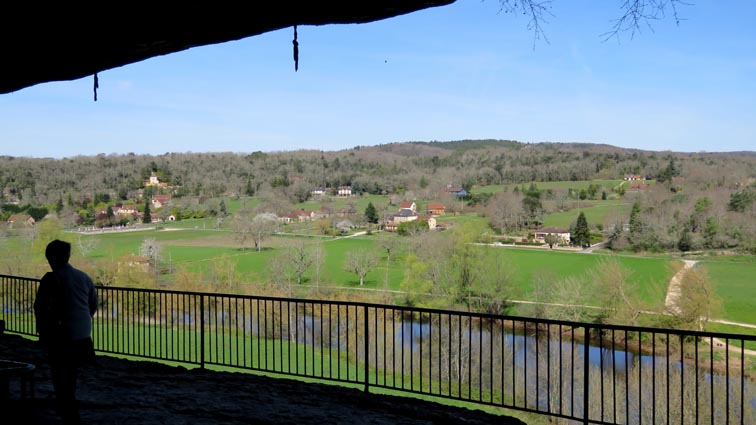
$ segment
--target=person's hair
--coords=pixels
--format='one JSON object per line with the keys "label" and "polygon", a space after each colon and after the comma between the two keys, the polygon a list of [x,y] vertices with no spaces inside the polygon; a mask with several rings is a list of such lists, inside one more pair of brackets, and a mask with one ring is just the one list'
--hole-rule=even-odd
{"label": "person's hair", "polygon": [[53,269],[58,268],[69,262],[71,251],[71,244],[67,242],[55,239],[49,243],[46,248],[45,255],[50,265]]}

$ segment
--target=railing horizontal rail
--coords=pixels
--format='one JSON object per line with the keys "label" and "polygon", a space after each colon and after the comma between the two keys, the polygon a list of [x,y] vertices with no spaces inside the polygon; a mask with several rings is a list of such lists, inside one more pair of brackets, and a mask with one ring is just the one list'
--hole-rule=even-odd
{"label": "railing horizontal rail", "polygon": [[[100,304],[92,326],[96,350],[101,352],[200,365],[213,365],[363,385],[366,391],[373,387],[539,413],[587,423],[756,423],[756,386],[752,378],[755,372],[747,344],[756,341],[756,336],[712,332],[601,324],[353,302],[97,286]],[[36,335],[33,304],[39,279],[0,275],[0,311],[8,332]]]}

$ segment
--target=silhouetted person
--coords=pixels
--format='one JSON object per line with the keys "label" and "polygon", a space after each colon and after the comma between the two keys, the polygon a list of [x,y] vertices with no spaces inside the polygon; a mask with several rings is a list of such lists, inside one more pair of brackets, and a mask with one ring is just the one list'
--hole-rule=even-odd
{"label": "silhouetted person", "polygon": [[57,405],[58,410],[66,423],[79,423],[79,415],[76,397],[77,376],[79,366],[94,362],[94,351],[91,337],[92,317],[96,311],[98,302],[97,295],[93,282],[87,274],[69,265],[71,249],[70,243],[54,239],[46,248],[45,255],[52,271],[45,274],[41,280],[34,304],[38,334],[48,353]]}

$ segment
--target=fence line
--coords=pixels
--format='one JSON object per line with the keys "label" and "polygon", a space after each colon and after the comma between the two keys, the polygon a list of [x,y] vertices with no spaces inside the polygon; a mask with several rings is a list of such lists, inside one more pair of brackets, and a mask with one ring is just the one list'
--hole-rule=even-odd
{"label": "fence line", "polygon": [[[756,386],[751,378],[752,364],[743,347],[756,336],[596,324],[364,303],[97,286],[100,304],[92,326],[96,351],[190,364],[223,366],[362,385],[366,391],[374,387],[546,414],[559,420],[589,423],[741,423],[756,423]],[[0,310],[8,332],[36,336],[33,302],[39,279],[0,275]],[[731,344],[740,346],[739,355],[726,350]],[[724,340],[726,346],[718,347],[714,339]]]}

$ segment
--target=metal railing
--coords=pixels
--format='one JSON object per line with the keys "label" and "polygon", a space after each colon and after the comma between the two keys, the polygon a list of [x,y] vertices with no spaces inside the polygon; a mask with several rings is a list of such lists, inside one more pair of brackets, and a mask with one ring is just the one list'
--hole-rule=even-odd
{"label": "metal railing", "polygon": [[[584,323],[361,303],[97,286],[101,306],[94,319],[93,334],[96,349],[101,352],[201,365],[214,365],[363,385],[365,390],[375,387],[539,413],[582,423],[707,423],[756,423],[756,387],[752,378],[753,364],[745,346],[756,341],[755,336]],[[36,335],[32,306],[39,280],[0,275],[0,310],[8,332]]]}

